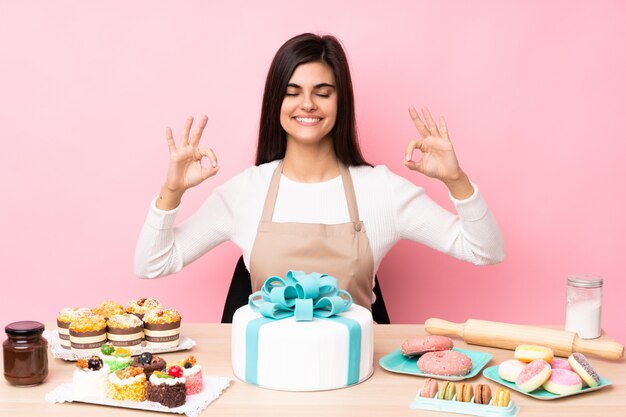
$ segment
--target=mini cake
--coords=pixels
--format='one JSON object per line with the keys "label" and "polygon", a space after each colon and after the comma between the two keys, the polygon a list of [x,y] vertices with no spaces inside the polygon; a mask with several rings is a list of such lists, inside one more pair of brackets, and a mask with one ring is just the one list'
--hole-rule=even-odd
{"label": "mini cake", "polygon": [[76,363],[77,368],[74,372],[73,379],[74,397],[78,399],[90,398],[101,398],[105,397],[109,369],[98,356],[93,356],[88,359],[79,359]]}
{"label": "mini cake", "polygon": [[133,314],[117,314],[110,317],[107,321],[107,339],[115,346],[134,346],[142,344],[144,334],[143,331],[143,321]]}
{"label": "mini cake", "polygon": [[168,309],[164,310],[161,309],[148,311],[143,317],[144,325],[144,330],[146,346],[165,347],[173,347],[178,346],[180,333],[181,317],[179,313],[173,309]]}
{"label": "mini cake", "polygon": [[152,375],[149,380],[147,391],[147,399],[161,404],[166,407],[171,408],[182,406],[186,401],[185,377],[183,375],[183,371],[180,367],[175,365],[170,367],[167,372],[159,371],[155,371]]}
{"label": "mini cake", "polygon": [[111,372],[123,369],[130,366],[132,359],[130,350],[126,348],[118,347],[113,346],[111,343],[107,343],[101,346],[102,358],[105,364],[109,367]]}
{"label": "mini cake", "polygon": [[166,369],[166,362],[161,358],[148,352],[143,352],[141,355],[134,357],[130,366],[143,368],[147,378],[149,379],[154,371],[161,371]]}
{"label": "mini cake", "polygon": [[103,302],[98,306],[91,309],[94,314],[99,315],[107,319],[117,314],[122,314],[125,312],[123,307],[115,301],[108,300]]}
{"label": "mini cake", "polygon": [[161,302],[153,298],[139,298],[141,299],[129,301],[125,307],[125,311],[128,313],[133,314],[142,319],[147,312],[153,310],[162,309],[162,305]]}
{"label": "mini cake", "polygon": [[60,344],[63,348],[67,349],[71,349],[71,346],[69,332],[69,326],[73,320],[79,317],[93,315],[90,309],[86,308],[68,308],[61,309],[57,317],[57,325],[59,337]]}
{"label": "mini cake", "polygon": [[80,317],[74,320],[69,326],[71,350],[80,355],[87,353],[97,353],[106,340],[106,320],[101,316],[93,315]]}
{"label": "mini cake", "polygon": [[186,380],[186,394],[191,395],[196,394],[201,392],[203,388],[203,380],[201,366],[197,362],[194,356],[190,356],[183,360],[184,361],[180,361],[176,364],[181,367],[183,371],[184,376]]}
{"label": "mini cake", "polygon": [[109,374],[107,388],[107,397],[114,400],[127,401],[145,401],[146,397],[147,383],[146,377],[142,368],[133,367],[129,367]]}

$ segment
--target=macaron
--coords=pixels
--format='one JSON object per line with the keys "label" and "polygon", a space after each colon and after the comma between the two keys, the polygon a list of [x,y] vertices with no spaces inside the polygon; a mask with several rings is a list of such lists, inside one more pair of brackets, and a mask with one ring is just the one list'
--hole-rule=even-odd
{"label": "macaron", "polygon": [[600,377],[595,370],[587,360],[585,356],[581,353],[572,353],[568,358],[568,363],[572,368],[575,373],[579,375],[586,384],[590,387],[595,387],[599,385],[600,381]]}
{"label": "macaron", "polygon": [[555,357],[550,364],[553,370],[556,369],[563,369],[571,371],[573,370],[569,364],[567,359],[559,358]]}
{"label": "macaron", "polygon": [[582,388],[582,380],[575,372],[565,369],[553,368],[549,379],[543,384],[543,388],[547,391],[558,395],[569,394],[580,391]]}
{"label": "macaron", "polygon": [[437,398],[443,400],[451,400],[453,399],[456,392],[456,389],[455,384],[449,381],[445,381],[442,385],[438,395]]}
{"label": "macaron", "polygon": [[489,404],[492,396],[490,386],[487,384],[477,384],[476,387],[474,399],[474,403],[479,404]]}
{"label": "macaron", "polygon": [[460,352],[453,350],[440,351],[428,352],[421,356],[417,362],[417,366],[421,372],[429,374],[447,376],[462,376],[466,375],[471,371],[472,365],[471,359],[466,355]]}
{"label": "macaron", "polygon": [[456,396],[456,400],[462,402],[470,402],[473,395],[473,388],[472,384],[468,383],[460,383],[458,386]]}
{"label": "macaron", "polygon": [[522,370],[527,364],[516,359],[511,360],[507,360],[501,363],[498,368],[498,373],[501,378],[507,381],[511,382],[515,382]]}
{"label": "macaron", "polygon": [[420,396],[426,398],[434,398],[438,390],[438,385],[437,381],[431,378],[427,378],[424,382],[424,384],[421,390],[420,391]]}
{"label": "macaron", "polygon": [[529,363],[537,359],[542,359],[550,364],[554,357],[552,349],[543,346],[533,345],[520,345],[515,349],[514,358],[526,363]]}
{"label": "macaron", "polygon": [[504,388],[498,387],[500,388],[497,388],[493,396],[494,399],[492,405],[495,406],[502,407],[506,407],[509,405],[510,399],[510,390]]}
{"label": "macaron", "polygon": [[418,356],[427,352],[449,350],[453,348],[453,340],[446,336],[436,335],[429,335],[423,336],[414,337],[404,340],[401,347],[403,355],[408,356]]}
{"label": "macaron", "polygon": [[524,367],[516,380],[516,384],[521,391],[528,392],[533,391],[543,385],[549,378],[552,371],[549,363],[542,359],[538,359],[531,362]]}

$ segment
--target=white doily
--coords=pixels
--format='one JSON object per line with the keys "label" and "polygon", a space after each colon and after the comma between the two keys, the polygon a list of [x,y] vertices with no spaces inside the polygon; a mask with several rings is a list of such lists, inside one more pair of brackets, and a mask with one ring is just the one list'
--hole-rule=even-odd
{"label": "white doily", "polygon": [[65,383],[60,385],[46,395],[45,400],[52,403],[79,402],[101,405],[161,412],[184,414],[190,417],[196,417],[221,395],[221,394],[230,384],[231,380],[227,377],[209,376],[203,376],[203,391],[197,394],[188,396],[184,405],[174,408],[168,408],[156,402],[148,401],[139,402],[127,401],[118,401],[105,398],[90,398],[80,399],[74,398],[74,390],[73,383]]}
{"label": "white doily", "polygon": [[[93,355],[93,352],[83,353],[77,353],[70,349],[63,348],[59,340],[58,330],[48,330],[43,332],[43,336],[47,339],[54,358],[58,358],[68,361],[75,361],[82,358],[87,358]],[[192,349],[197,344],[194,340],[188,337],[180,336],[179,345],[175,347],[157,347],[140,345],[129,347],[132,355],[138,355],[144,352],[158,353],[171,352]]]}

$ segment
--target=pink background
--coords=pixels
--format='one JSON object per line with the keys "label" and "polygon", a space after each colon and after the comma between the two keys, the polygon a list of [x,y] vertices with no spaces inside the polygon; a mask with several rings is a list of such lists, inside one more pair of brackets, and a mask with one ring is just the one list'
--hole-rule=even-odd
{"label": "pink background", "polygon": [[435,114],[445,114],[461,164],[486,197],[504,234],[507,257],[501,265],[481,267],[463,263],[411,242],[402,242],[386,257],[378,273],[393,323],[420,323],[430,316],[459,321],[474,318],[523,323],[564,323],[566,275],[583,271],[604,276],[603,327],[620,341],[626,342],[623,305],[626,294],[623,205],[626,201],[623,180],[626,176],[624,131],[626,86],[626,3],[618,1],[587,2],[425,1],[348,2],[322,1],[297,5],[292,0],[267,2],[136,2],[28,1],[0,3],[1,185],[0,245],[3,297],[0,308],[3,325],[22,318],[51,322],[62,306],[91,306],[109,298],[121,301],[151,295],[180,310],[186,321],[219,321],[226,292],[239,251],[232,243],[223,244],[175,276],[157,280],[138,280],[132,270],[134,247],[150,201],[160,188],[169,158],[163,132],[168,125],[178,134],[187,115],[210,115],[203,143],[215,149],[222,168],[218,176],[185,195],[180,220],[194,212],[214,187],[253,163],[263,82],[274,52],[289,37],[307,31],[336,34],[344,43],[351,62],[356,95],[359,132],[366,157],[425,187],[434,199],[451,209],[444,187],[401,166],[405,144],[417,135],[406,111],[407,105],[428,105]]}

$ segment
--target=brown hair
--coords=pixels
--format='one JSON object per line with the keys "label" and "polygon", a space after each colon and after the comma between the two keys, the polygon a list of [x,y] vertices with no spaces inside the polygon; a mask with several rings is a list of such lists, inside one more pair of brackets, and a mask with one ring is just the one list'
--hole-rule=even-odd
{"label": "brown hair", "polygon": [[286,133],[280,123],[280,113],[288,82],[297,66],[311,62],[321,62],[326,64],[332,69],[335,79],[338,103],[336,121],[331,133],[335,153],[338,160],[347,166],[371,165],[364,158],[359,147],[356,130],[353,87],[346,55],[338,39],[331,35],[319,36],[308,32],[291,38],[279,48],[271,64],[266,80],[262,104],[256,160],[256,166],[278,159],[284,158],[286,150]]}

